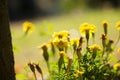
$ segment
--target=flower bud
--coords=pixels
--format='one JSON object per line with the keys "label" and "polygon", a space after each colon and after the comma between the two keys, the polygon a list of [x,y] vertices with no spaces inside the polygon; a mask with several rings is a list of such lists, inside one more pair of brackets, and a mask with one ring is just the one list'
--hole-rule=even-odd
{"label": "flower bud", "polygon": [[29,66],[31,71],[34,73],[35,73],[35,69],[34,65],[30,62],[29,61],[28,66]]}
{"label": "flower bud", "polygon": [[42,79],[43,80],[43,75],[42,70],[37,63],[36,65],[35,63],[35,66],[37,70],[41,75]]}
{"label": "flower bud", "polygon": [[103,21],[103,26],[105,35],[107,35],[107,31],[108,23],[107,21]]}

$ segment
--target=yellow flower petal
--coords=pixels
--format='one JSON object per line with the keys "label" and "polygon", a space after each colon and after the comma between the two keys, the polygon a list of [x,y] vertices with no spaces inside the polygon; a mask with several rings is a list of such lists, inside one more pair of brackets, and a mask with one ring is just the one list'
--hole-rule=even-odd
{"label": "yellow flower petal", "polygon": [[67,55],[66,54],[64,51],[60,51],[59,54],[62,58],[63,57]]}
{"label": "yellow flower petal", "polygon": [[38,48],[43,49],[48,49],[49,45],[45,43],[43,43],[43,44],[38,47]]}
{"label": "yellow flower petal", "polygon": [[81,23],[79,30],[80,28],[80,33],[85,36],[87,31],[88,31],[90,35],[96,31],[96,26],[92,24],[84,23],[82,25]]}
{"label": "yellow flower petal", "polygon": [[116,70],[120,70],[120,63],[115,63],[117,64],[114,64],[113,68]]}
{"label": "yellow flower petal", "polygon": [[100,45],[95,44],[91,46],[89,46],[90,50],[98,50],[99,51],[103,49],[99,46]]}
{"label": "yellow flower petal", "polygon": [[74,44],[78,45],[79,43],[79,38],[75,38],[70,40],[71,45],[75,45]]}
{"label": "yellow flower petal", "polygon": [[120,52],[120,48],[118,48],[117,51]]}
{"label": "yellow flower petal", "polygon": [[120,29],[120,22],[119,20],[116,24],[116,27],[119,31]]}
{"label": "yellow flower petal", "polygon": [[56,38],[60,38],[58,39],[64,38],[68,38],[70,35],[68,31],[62,31],[58,32],[54,32],[53,37]]}
{"label": "yellow flower petal", "polygon": [[55,45],[59,48],[63,48],[68,47],[68,41],[66,40],[60,39],[56,39],[53,41]]}
{"label": "yellow flower petal", "polygon": [[34,30],[34,26],[31,22],[27,21],[26,20],[23,24],[23,31],[28,32],[26,33],[31,32]]}

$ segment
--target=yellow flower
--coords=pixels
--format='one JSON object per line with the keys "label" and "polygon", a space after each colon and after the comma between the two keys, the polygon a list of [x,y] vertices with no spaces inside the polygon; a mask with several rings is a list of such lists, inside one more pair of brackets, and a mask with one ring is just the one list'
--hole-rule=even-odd
{"label": "yellow flower", "polygon": [[120,48],[118,48],[117,51],[120,52]]}
{"label": "yellow flower", "polygon": [[71,45],[75,45],[73,44],[78,45],[79,43],[79,38],[74,38],[76,39],[71,39],[70,41]]}
{"label": "yellow flower", "polygon": [[62,49],[68,46],[68,41],[66,40],[60,39],[56,39],[53,41],[56,46],[60,49]]}
{"label": "yellow flower", "polygon": [[48,45],[53,46],[55,47],[54,40],[50,40],[48,43]]}
{"label": "yellow flower", "polygon": [[70,40],[70,44],[72,45],[74,52],[76,51],[77,47],[79,44],[79,38],[75,38]]}
{"label": "yellow flower", "polygon": [[77,70],[75,74],[76,77],[78,77],[84,74],[84,72],[82,71]]}
{"label": "yellow flower", "polygon": [[89,48],[92,53],[92,58],[95,59],[97,55],[97,51],[101,51],[102,49],[99,45],[95,44],[91,46],[89,46]]}
{"label": "yellow flower", "polygon": [[95,44],[91,46],[89,46],[90,50],[93,50],[91,51],[95,50],[99,51],[103,49],[99,46],[100,45]]}
{"label": "yellow flower", "polygon": [[23,31],[25,31],[25,33],[32,32],[34,30],[34,26],[31,22],[27,21],[26,20],[23,24]]}
{"label": "yellow flower", "polygon": [[61,57],[67,56],[65,55],[67,54],[63,51],[59,51],[60,58]]}
{"label": "yellow flower", "polygon": [[120,29],[120,22],[119,20],[116,24],[116,27],[119,31]]}
{"label": "yellow flower", "polygon": [[96,28],[96,26],[91,24],[85,23],[84,23],[80,25],[80,33],[85,36],[87,31],[88,33],[89,31],[89,35],[90,35],[95,32]]}
{"label": "yellow flower", "polygon": [[53,37],[56,38],[60,38],[58,39],[64,38],[68,38],[70,35],[68,31],[62,31],[58,32],[54,32]]}
{"label": "yellow flower", "polygon": [[114,64],[113,68],[116,70],[120,70],[120,63],[115,63],[117,64]]}
{"label": "yellow flower", "polygon": [[96,26],[92,24],[91,25],[91,30],[93,34],[96,30]]}

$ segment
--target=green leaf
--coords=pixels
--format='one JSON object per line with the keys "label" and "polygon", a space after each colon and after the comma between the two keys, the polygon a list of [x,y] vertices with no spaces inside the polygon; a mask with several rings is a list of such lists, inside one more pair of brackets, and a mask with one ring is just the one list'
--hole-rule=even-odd
{"label": "green leaf", "polygon": [[58,67],[60,72],[63,62],[64,62],[64,61],[63,57],[60,57],[58,63]]}
{"label": "green leaf", "polygon": [[111,53],[113,54],[109,54],[109,61],[107,62],[111,63],[114,63],[118,61],[115,55],[116,54]]}

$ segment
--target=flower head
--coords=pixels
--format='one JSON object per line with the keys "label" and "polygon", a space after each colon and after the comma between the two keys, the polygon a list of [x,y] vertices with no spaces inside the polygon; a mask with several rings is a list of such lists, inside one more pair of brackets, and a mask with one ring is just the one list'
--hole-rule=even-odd
{"label": "flower head", "polygon": [[68,46],[68,41],[66,40],[60,39],[56,39],[53,41],[54,43],[57,47],[57,48],[62,49]]}
{"label": "flower head", "polygon": [[71,39],[70,41],[71,45],[75,45],[73,44],[78,45],[79,43],[79,38],[74,38],[76,39]]}
{"label": "flower head", "polygon": [[70,42],[74,50],[75,53],[77,47],[79,44],[79,38],[74,38],[76,39],[71,39]]}
{"label": "flower head", "polygon": [[93,34],[96,30],[96,26],[92,24],[91,25],[91,30]]}
{"label": "flower head", "polygon": [[120,52],[120,48],[118,48],[117,51]]}
{"label": "flower head", "polygon": [[26,20],[23,24],[23,31],[24,29],[25,33],[32,32],[34,30],[34,26],[31,22],[27,21]]}
{"label": "flower head", "polygon": [[114,64],[113,68],[116,70],[120,70],[120,63],[115,63],[117,64]]}
{"label": "flower head", "polygon": [[60,58],[61,57],[63,57],[67,54],[63,51],[59,51]]}
{"label": "flower head", "polygon": [[120,22],[119,20],[116,24],[116,27],[119,31],[120,29]]}
{"label": "flower head", "polygon": [[100,51],[102,49],[99,45],[95,44],[89,47],[91,51],[92,50],[93,52],[93,50]]}
{"label": "flower head", "polygon": [[62,31],[58,32],[54,32],[53,37],[56,38],[60,39],[69,37],[70,35],[68,31]]}
{"label": "flower head", "polygon": [[80,30],[81,34],[86,35],[86,31],[87,32],[91,35],[91,33],[94,33],[96,29],[96,27],[97,26],[86,23],[82,23],[84,24],[80,25]]}
{"label": "flower head", "polygon": [[97,55],[97,51],[98,51],[102,50],[100,46],[96,44],[93,45],[89,47],[89,48],[92,53],[92,58],[95,59]]}
{"label": "flower head", "polygon": [[87,42],[86,47],[88,47],[89,43],[89,37],[95,32],[96,28],[95,26],[87,23],[83,23],[80,27],[80,31],[82,35],[83,34],[86,38]]}

